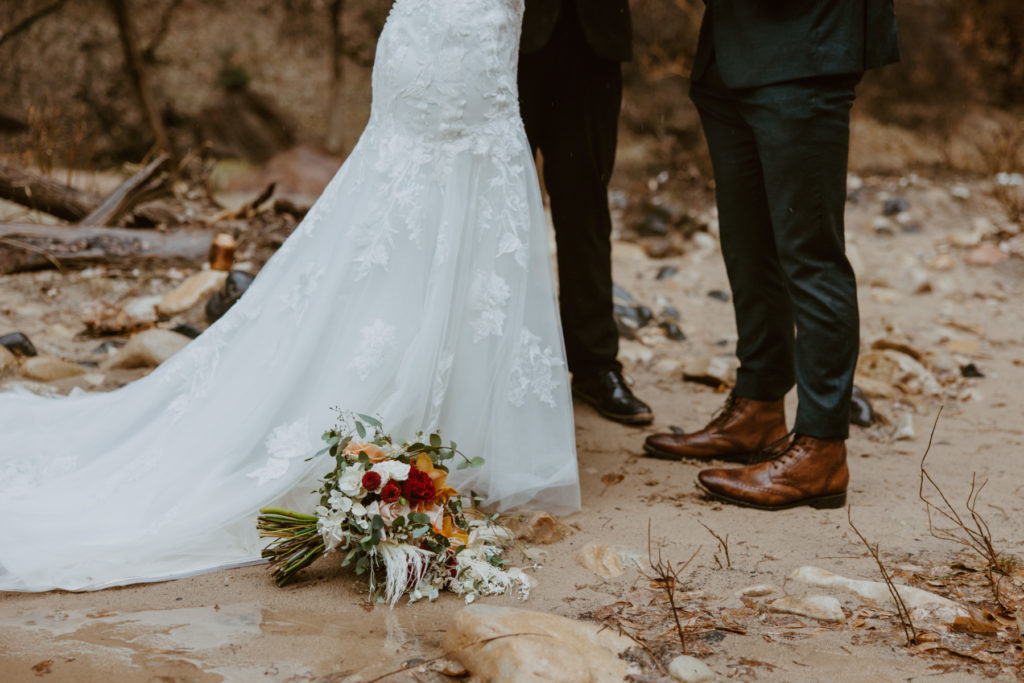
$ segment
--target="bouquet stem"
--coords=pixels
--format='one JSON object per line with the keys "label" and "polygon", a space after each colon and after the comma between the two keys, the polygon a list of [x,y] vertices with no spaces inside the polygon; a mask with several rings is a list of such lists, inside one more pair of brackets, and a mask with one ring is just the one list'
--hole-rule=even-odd
{"label": "bouquet stem", "polygon": [[262,552],[262,557],[269,560],[272,567],[274,580],[280,587],[288,584],[300,570],[312,564],[325,550],[325,545],[317,527],[317,517],[275,508],[263,508],[258,518],[259,536],[274,539]]}

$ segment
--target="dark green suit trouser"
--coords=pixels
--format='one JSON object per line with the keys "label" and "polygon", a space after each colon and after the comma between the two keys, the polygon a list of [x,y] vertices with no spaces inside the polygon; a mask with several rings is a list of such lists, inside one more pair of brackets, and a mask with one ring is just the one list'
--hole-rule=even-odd
{"label": "dark green suit trouser", "polygon": [[714,168],[722,250],[733,294],[738,335],[737,354],[740,361],[735,394],[758,400],[779,400],[797,383],[799,406],[793,432],[811,437],[840,439],[848,436],[850,398],[859,345],[859,322],[855,277],[845,253],[844,214],[849,138],[849,113],[859,75],[824,76],[742,89],[729,89],[723,82],[714,61],[689,93],[700,113]]}

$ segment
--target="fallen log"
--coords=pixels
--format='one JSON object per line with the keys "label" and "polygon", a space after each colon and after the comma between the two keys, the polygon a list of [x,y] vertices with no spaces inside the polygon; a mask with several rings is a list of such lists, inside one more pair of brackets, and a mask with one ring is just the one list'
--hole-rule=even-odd
{"label": "fallen log", "polygon": [[0,198],[70,221],[80,221],[101,205],[101,200],[94,195],[74,189],[43,176],[27,172],[0,160]]}
{"label": "fallen log", "polygon": [[170,159],[169,155],[162,154],[126,180],[97,207],[81,220],[81,226],[99,226],[112,224],[122,215],[138,203],[146,199],[154,198],[166,189],[163,182],[154,180]]}
{"label": "fallen log", "polygon": [[27,224],[0,224],[0,275],[51,268],[81,268],[98,265],[135,267],[141,265],[194,265],[206,260],[214,232],[205,229],[185,228],[163,232],[104,227],[50,226]]}

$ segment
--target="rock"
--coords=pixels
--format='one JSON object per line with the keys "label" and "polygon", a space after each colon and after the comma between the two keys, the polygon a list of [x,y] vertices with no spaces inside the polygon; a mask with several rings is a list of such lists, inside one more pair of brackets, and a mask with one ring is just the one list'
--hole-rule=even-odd
{"label": "rock", "polygon": [[678,309],[670,305],[665,305],[659,313],[658,317],[664,320],[678,321],[681,317]]}
{"label": "rock", "polygon": [[738,595],[742,597],[763,597],[778,592],[778,588],[776,586],[769,584],[759,584],[755,585],[749,586],[739,591]]}
{"label": "rock", "polygon": [[19,374],[28,379],[41,382],[55,381],[84,374],[84,370],[79,365],[50,356],[36,356],[23,360]]}
{"label": "rock", "polygon": [[205,310],[207,319],[212,323],[224,315],[244,293],[255,279],[252,274],[238,270],[233,270],[228,275],[224,283],[224,288],[219,292],[215,292],[208,301]]}
{"label": "rock", "polygon": [[949,192],[952,197],[961,201],[969,199],[971,195],[971,190],[966,185],[956,184],[950,188]]}
{"label": "rock", "polygon": [[196,306],[199,302],[212,294],[223,286],[228,276],[227,272],[212,269],[198,271],[172,290],[164,295],[156,305],[156,312],[162,316],[172,316],[188,310]]}
{"label": "rock", "polygon": [[829,622],[840,622],[845,621],[845,615],[839,602],[834,596],[784,596],[773,601],[769,606],[771,612],[799,615]]}
{"label": "rock", "polygon": [[733,355],[724,356],[720,355],[707,358],[701,358],[689,361],[684,367],[684,381],[694,382],[717,388],[722,385],[732,386],[735,382],[735,375],[739,362]]}
{"label": "rock", "polygon": [[883,216],[878,216],[873,219],[871,228],[876,235],[891,236],[896,234],[896,225],[892,220]]}
{"label": "rock", "polygon": [[704,662],[694,657],[686,655],[680,655],[673,659],[668,666],[668,672],[674,679],[688,683],[701,683],[707,681],[711,681],[715,679],[715,674]]}
{"label": "rock", "polygon": [[533,544],[545,545],[556,543],[573,534],[572,529],[547,512],[541,511],[537,511],[529,513],[517,514],[503,518],[502,522],[517,539]]}
{"label": "rock", "polygon": [[613,296],[613,301],[617,303],[623,303],[628,304],[636,302],[636,299],[626,290],[620,286],[613,284],[612,292]]}
{"label": "rock", "polygon": [[158,366],[189,343],[189,337],[170,331],[161,329],[150,329],[133,336],[119,353],[105,363],[105,369],[121,369]]}
{"label": "rock", "polygon": [[[711,233],[698,231],[692,234],[690,238],[698,252],[702,252],[707,253],[715,250],[718,246],[718,240]],[[717,226],[717,220],[713,225]],[[717,228],[713,232],[717,234]]]}
{"label": "rock", "polygon": [[634,223],[633,228],[639,235],[646,236],[663,236],[668,235],[672,226],[672,218],[671,214],[665,207],[659,206],[652,206],[638,222]]}
{"label": "rock", "polygon": [[172,328],[172,331],[190,338],[191,339],[195,339],[201,335],[202,331],[194,325],[190,323],[182,323]]}
{"label": "rock", "polygon": [[670,379],[675,380],[682,367],[682,363],[674,358],[661,358],[652,366],[652,371],[655,376],[662,379]]}
{"label": "rock", "polygon": [[913,415],[910,413],[904,413],[898,419],[896,423],[892,438],[893,441],[906,440],[913,440],[917,437],[914,426]]}
{"label": "rock", "polygon": [[708,297],[721,302],[729,302],[731,296],[726,292],[722,290],[712,290],[708,292]]}
{"label": "rock", "polygon": [[[888,588],[883,582],[852,579],[812,566],[805,566],[796,570],[790,575],[791,579],[819,588],[838,588],[851,592],[880,606],[884,606],[894,609],[891,595]],[[951,600],[924,590],[900,584],[894,584],[906,606],[911,612],[912,618],[932,619],[951,624],[957,617],[965,617],[970,614],[966,608]]]}
{"label": "rock", "polygon": [[147,296],[129,300],[123,304],[122,309],[130,318],[135,325],[155,323],[157,319],[156,307],[164,297],[158,296]]}
{"label": "rock", "polygon": [[663,281],[668,279],[674,276],[679,272],[678,268],[671,266],[666,265],[661,267],[656,275],[656,281]]}
{"label": "rock", "polygon": [[590,542],[583,546],[576,554],[576,560],[583,567],[604,578],[612,578],[623,575],[626,567],[639,567],[639,555],[625,548],[594,542]]}
{"label": "rock", "polygon": [[0,347],[4,347],[9,351],[16,355],[24,357],[31,357],[37,355],[37,351],[30,339],[24,333],[16,332],[0,336]]}
{"label": "rock", "polygon": [[619,683],[634,671],[618,656],[634,645],[632,641],[610,629],[571,620],[561,616],[492,605],[474,604],[461,610],[448,628],[443,641],[444,649],[481,681],[525,681],[571,683]]}
{"label": "rock", "polygon": [[620,350],[618,356],[622,361],[632,365],[645,364],[649,362],[653,359],[653,351],[643,344],[633,340],[626,340],[620,344]]}
{"label": "rock", "polygon": [[646,241],[643,245],[644,254],[653,259],[659,259],[679,256],[683,254],[683,249],[677,242],[669,238],[663,237],[659,237]]}
{"label": "rock", "polygon": [[13,373],[17,366],[17,359],[15,355],[4,346],[0,346],[0,378]]}
{"label": "rock", "polygon": [[663,330],[667,338],[673,341],[682,341],[686,339],[685,335],[678,325],[669,321],[663,321],[659,323],[659,327]]}
{"label": "rock", "polygon": [[965,365],[961,368],[961,373],[964,378],[982,378],[986,376],[977,368],[975,363],[972,362]]}
{"label": "rock", "polygon": [[928,267],[933,270],[942,271],[950,271],[956,266],[956,260],[950,253],[937,254],[928,264]]}
{"label": "rock", "polygon": [[125,342],[114,340],[106,341],[97,346],[92,352],[95,355],[101,355],[110,356],[114,354],[124,346]]}
{"label": "rock", "polygon": [[854,386],[851,399],[850,410],[850,424],[864,427],[868,427],[872,425],[875,419],[875,415],[869,399],[863,390],[859,386]]}
{"label": "rock", "polygon": [[893,198],[885,201],[883,207],[883,216],[893,216],[906,211],[910,208],[909,201],[904,198]]}
{"label": "rock", "polygon": [[898,389],[904,393],[913,395],[922,394],[932,396],[941,396],[942,392],[941,386],[931,372],[921,363],[908,354],[889,348],[873,350],[861,355],[858,361],[855,382],[869,395],[877,397],[886,397],[869,391],[869,386],[877,386],[871,381],[883,383]]}
{"label": "rock", "polygon": [[1008,255],[1001,250],[995,245],[991,243],[984,243],[972,250],[965,259],[966,264],[981,267],[990,267],[1008,258]]}
{"label": "rock", "polygon": [[848,174],[847,179],[847,199],[851,202],[856,204],[859,200],[859,196],[864,184],[862,178],[853,174]]}

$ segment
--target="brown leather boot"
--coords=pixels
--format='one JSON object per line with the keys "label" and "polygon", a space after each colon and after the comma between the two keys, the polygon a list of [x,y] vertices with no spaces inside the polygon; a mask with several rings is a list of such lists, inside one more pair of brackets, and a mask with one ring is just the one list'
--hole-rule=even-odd
{"label": "brown leather boot", "polygon": [[783,400],[771,401],[761,401],[731,395],[704,429],[690,434],[659,433],[648,437],[644,444],[645,454],[651,457],[673,460],[684,459],[736,461],[749,462],[761,451],[770,445],[783,439],[787,434]]}
{"label": "brown leather boot", "polygon": [[846,460],[846,446],[843,440],[820,439],[798,435],[794,437],[789,446],[778,455],[768,461],[734,469],[712,469],[700,471],[697,485],[713,498],[733,504],[767,510],[779,510],[804,505],[816,508],[838,508],[845,505],[849,476]]}

